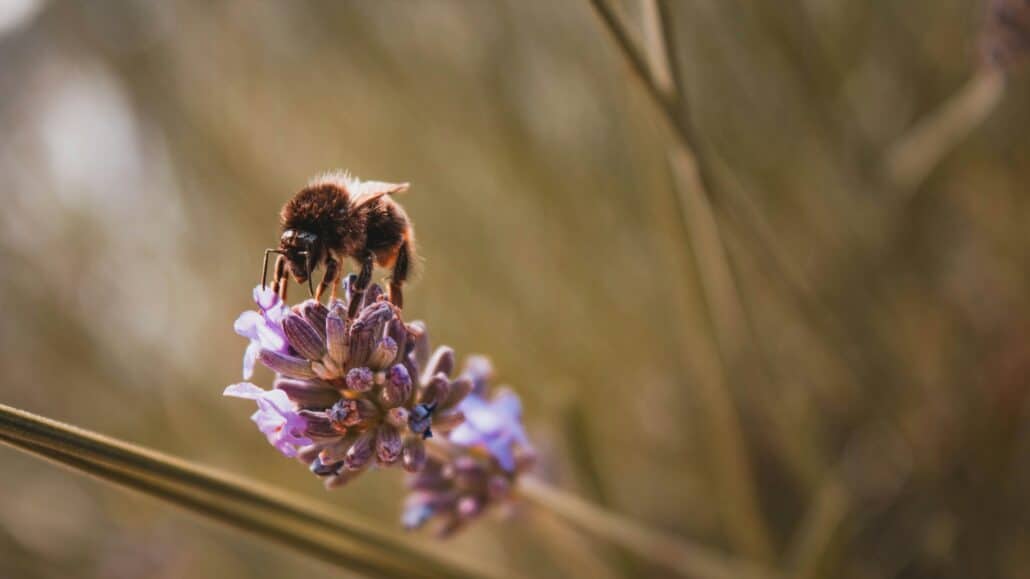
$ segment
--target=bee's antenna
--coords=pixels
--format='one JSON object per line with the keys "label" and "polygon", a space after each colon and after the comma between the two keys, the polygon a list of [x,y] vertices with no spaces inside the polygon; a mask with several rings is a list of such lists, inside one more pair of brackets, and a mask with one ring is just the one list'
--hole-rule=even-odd
{"label": "bee's antenna", "polygon": [[268,257],[270,253],[283,254],[280,250],[273,248],[269,248],[265,250],[264,254],[262,270],[261,287],[263,288],[267,286],[267,271]]}
{"label": "bee's antenna", "polygon": [[309,288],[309,293],[312,297],[315,295],[311,273],[311,261],[309,258],[309,251],[303,251],[298,254],[305,256],[306,275]]}

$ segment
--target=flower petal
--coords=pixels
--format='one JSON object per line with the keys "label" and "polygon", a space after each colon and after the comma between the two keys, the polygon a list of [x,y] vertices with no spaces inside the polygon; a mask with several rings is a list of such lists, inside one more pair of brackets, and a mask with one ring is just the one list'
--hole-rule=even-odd
{"label": "flower petal", "polygon": [[267,391],[249,382],[242,382],[228,386],[223,392],[223,395],[233,397],[255,400]]}
{"label": "flower petal", "polygon": [[473,446],[484,442],[484,437],[466,421],[450,432],[448,437],[451,442],[463,446]]}
{"label": "flower petal", "polygon": [[498,393],[490,402],[491,409],[498,413],[508,417],[512,421],[518,421],[521,415],[521,403],[519,397],[513,392],[509,390],[505,390]]}
{"label": "flower petal", "polygon": [[255,363],[262,348],[259,343],[252,341],[245,350],[243,362],[242,373],[244,379],[250,379],[253,375]]}
{"label": "flower petal", "polygon": [[237,319],[234,323],[234,331],[239,335],[251,339],[257,339],[259,328],[265,324],[265,319],[260,313],[253,311],[244,311]]}
{"label": "flower petal", "polygon": [[253,297],[254,301],[262,310],[266,311],[272,309],[280,303],[279,295],[269,286],[265,286],[257,285],[253,291]]}

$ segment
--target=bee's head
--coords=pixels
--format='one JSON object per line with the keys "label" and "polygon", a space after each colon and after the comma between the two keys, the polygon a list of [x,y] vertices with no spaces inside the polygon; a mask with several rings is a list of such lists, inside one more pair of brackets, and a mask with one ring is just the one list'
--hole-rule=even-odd
{"label": "bee's head", "polygon": [[311,272],[316,266],[321,255],[322,248],[317,235],[307,231],[292,229],[286,229],[281,235],[279,251],[287,258],[289,272],[298,283],[304,283],[308,281]]}

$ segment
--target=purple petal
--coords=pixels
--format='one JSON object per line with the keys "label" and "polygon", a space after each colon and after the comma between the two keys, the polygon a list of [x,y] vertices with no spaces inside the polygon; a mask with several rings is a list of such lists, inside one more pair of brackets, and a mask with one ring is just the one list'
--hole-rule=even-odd
{"label": "purple petal", "polygon": [[256,342],[251,342],[248,346],[245,351],[243,362],[243,375],[244,379],[250,379],[253,375],[254,367],[259,354],[262,349],[261,345]]}
{"label": "purple petal", "polygon": [[484,405],[476,405],[469,409],[463,409],[467,424],[469,424],[478,431],[486,435],[494,435],[502,432],[509,422],[506,417],[496,412],[492,407]]}
{"label": "purple petal", "polygon": [[284,455],[290,457],[296,456],[298,447],[312,444],[311,440],[302,435],[306,429],[306,420],[298,414],[297,410],[284,391],[277,389],[266,391],[248,382],[231,385],[225,389],[224,395],[254,400],[259,408],[251,417],[261,432],[266,435],[267,440]]}
{"label": "purple petal", "polygon": [[460,425],[450,432],[448,436],[449,440],[456,444],[464,446],[473,446],[484,442],[484,437],[474,428],[466,422]]}
{"label": "purple petal", "polygon": [[272,309],[280,303],[279,297],[271,287],[258,285],[253,289],[253,298],[255,302],[261,309],[266,311]]}
{"label": "purple petal", "polygon": [[503,469],[510,472],[514,471],[515,467],[515,461],[513,445],[510,440],[496,440],[487,443],[490,454],[495,457],[498,462]]}
{"label": "purple petal", "polygon": [[295,406],[289,398],[285,391],[278,389],[273,389],[264,393],[262,400],[268,403],[273,408],[281,413],[286,414],[294,412]]}
{"label": "purple petal", "polygon": [[253,340],[258,338],[258,329],[265,324],[265,319],[260,313],[253,311],[246,311],[241,314],[234,323],[234,331],[239,335]]}
{"label": "purple petal", "polygon": [[286,422],[285,418],[274,411],[266,407],[258,410],[251,416],[251,420],[257,425],[259,430],[269,436],[269,440],[274,443],[273,438]]}
{"label": "purple petal", "polygon": [[517,422],[521,415],[521,403],[519,398],[514,392],[508,391],[503,391],[495,396],[490,403],[491,408],[498,413],[508,417],[512,421]]}
{"label": "purple petal", "polygon": [[224,396],[236,397],[241,398],[255,400],[265,393],[266,391],[251,383],[247,382],[243,382],[228,386],[223,392]]}

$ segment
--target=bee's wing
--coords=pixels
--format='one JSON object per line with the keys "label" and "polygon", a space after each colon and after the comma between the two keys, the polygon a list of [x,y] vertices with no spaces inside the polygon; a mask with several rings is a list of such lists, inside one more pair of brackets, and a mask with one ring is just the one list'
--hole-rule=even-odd
{"label": "bee's wing", "polygon": [[365,182],[352,183],[348,188],[352,201],[354,207],[359,207],[375,200],[385,195],[403,192],[409,188],[409,183],[402,183],[398,184],[375,181],[363,181]]}

